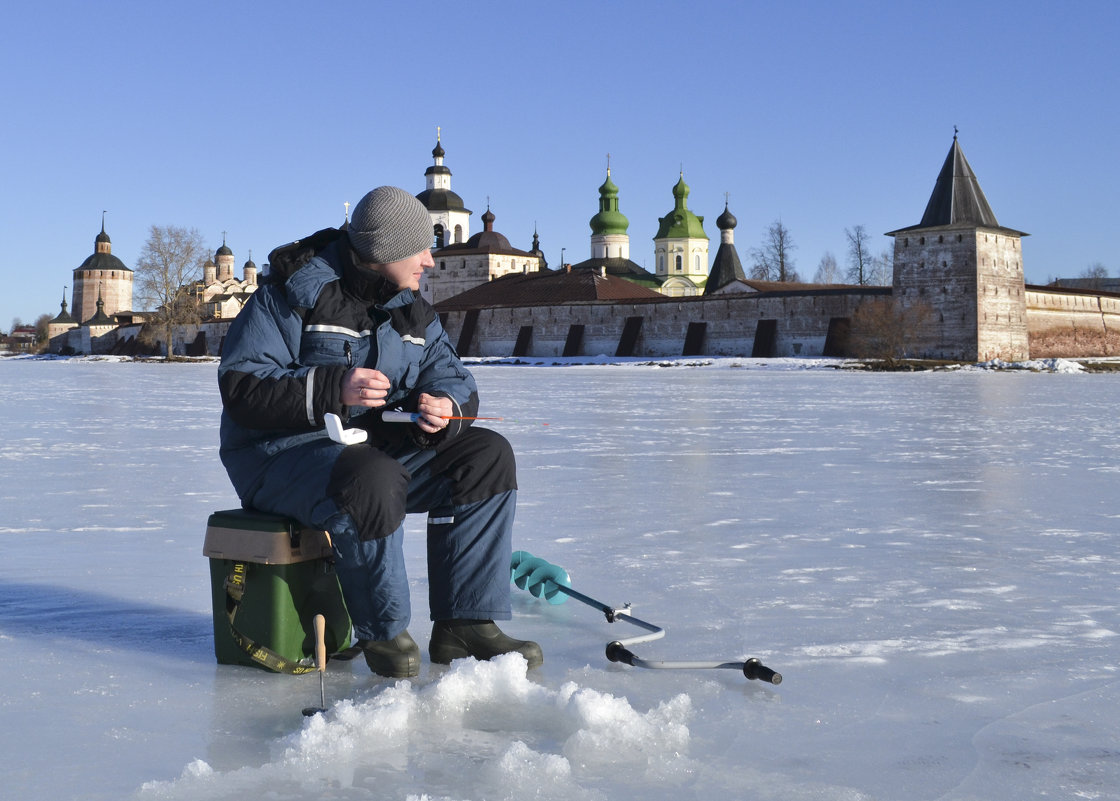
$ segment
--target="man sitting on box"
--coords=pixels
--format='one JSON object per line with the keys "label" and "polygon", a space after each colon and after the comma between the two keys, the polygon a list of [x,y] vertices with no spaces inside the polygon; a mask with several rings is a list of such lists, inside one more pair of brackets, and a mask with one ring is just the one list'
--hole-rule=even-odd
{"label": "man sitting on box", "polygon": [[[406,513],[427,512],[429,599],[433,628],[429,651],[432,662],[446,664],[461,656],[485,659],[517,650],[533,668],[544,662],[539,645],[506,636],[492,621],[511,618],[509,567],[516,491],[515,460],[508,442],[494,431],[469,426],[479,407],[475,380],[457,356],[431,305],[418,295],[422,271],[435,265],[429,252],[434,232],[427,210],[414,196],[396,187],[379,187],[361,198],[345,231],[329,229],[270,253],[270,275],[232,323],[224,343],[218,378],[223,404],[220,456],[245,507],[283,514],[331,533],[339,579],[357,637],[371,670],[385,677],[418,676],[420,650],[407,631],[411,611],[403,548],[403,523]],[[331,440],[323,427],[325,414],[338,414],[348,426],[369,432],[366,443],[346,446]],[[389,408],[419,413],[415,423],[387,423],[380,414]]]}

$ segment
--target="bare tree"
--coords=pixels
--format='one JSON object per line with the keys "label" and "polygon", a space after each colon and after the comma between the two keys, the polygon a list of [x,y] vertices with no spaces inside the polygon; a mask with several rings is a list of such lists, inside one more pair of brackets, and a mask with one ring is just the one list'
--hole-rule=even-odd
{"label": "bare tree", "polygon": [[38,316],[35,324],[38,343],[38,349],[41,351],[45,350],[49,344],[49,322],[53,319],[51,315],[45,313]]}
{"label": "bare tree", "polygon": [[849,350],[854,357],[882,360],[887,366],[893,366],[900,360],[912,356],[911,351],[919,340],[922,329],[928,325],[933,316],[932,308],[928,304],[920,303],[904,307],[891,298],[879,298],[863,302],[852,315],[849,339]]}
{"label": "bare tree", "polygon": [[796,282],[800,280],[792,258],[792,252],[796,247],[789,231],[779,219],[774,221],[767,229],[765,238],[761,247],[751,251],[752,262],[751,277],[757,280],[788,282]]}
{"label": "bare tree", "polygon": [[850,229],[844,229],[848,247],[848,269],[846,275],[849,283],[860,285],[868,285],[872,283],[871,276],[873,269],[873,258],[870,251],[870,236],[863,225],[857,225]]}
{"label": "bare tree", "polygon": [[892,248],[886,248],[881,252],[879,256],[872,259],[872,264],[871,283],[874,285],[889,286],[893,284],[894,274],[894,253]]}
{"label": "bare tree", "polygon": [[1088,280],[1088,284],[1089,288],[1101,289],[1103,280],[1108,278],[1108,269],[1100,262],[1095,262],[1087,268],[1081,273],[1080,277]]}
{"label": "bare tree", "polygon": [[831,284],[838,283],[840,278],[840,271],[835,257],[830,251],[826,251],[819,263],[813,281],[819,284]]}
{"label": "bare tree", "polygon": [[144,335],[145,340],[150,342],[161,337],[166,341],[168,360],[173,356],[173,331],[176,326],[197,323],[200,319],[197,299],[189,288],[189,284],[198,279],[208,253],[198,229],[175,226],[162,226],[152,225],[136,266],[134,279],[136,296],[150,310]]}

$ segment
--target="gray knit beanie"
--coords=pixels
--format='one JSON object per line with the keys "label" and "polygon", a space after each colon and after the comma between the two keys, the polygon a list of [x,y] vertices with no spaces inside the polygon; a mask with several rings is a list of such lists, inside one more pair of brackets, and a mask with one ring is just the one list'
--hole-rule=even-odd
{"label": "gray knit beanie", "polygon": [[381,264],[403,260],[433,246],[433,226],[428,211],[422,203],[405,190],[391,186],[381,186],[367,193],[356,205],[348,225],[348,233],[351,244],[363,262]]}

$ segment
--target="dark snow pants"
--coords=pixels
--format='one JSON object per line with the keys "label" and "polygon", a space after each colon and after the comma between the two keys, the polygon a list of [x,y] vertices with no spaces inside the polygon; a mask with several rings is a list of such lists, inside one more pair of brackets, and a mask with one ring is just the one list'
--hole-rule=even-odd
{"label": "dark snow pants", "polygon": [[485,428],[471,428],[436,449],[420,449],[407,442],[378,449],[364,444],[345,447],[326,439],[315,439],[277,454],[268,464],[254,490],[241,500],[248,506],[293,517],[302,522],[331,532],[337,571],[357,639],[390,640],[406,628],[412,616],[403,545],[405,513],[427,512],[427,557],[431,619],[509,619],[511,538],[516,499],[515,463],[511,447],[501,435]]}

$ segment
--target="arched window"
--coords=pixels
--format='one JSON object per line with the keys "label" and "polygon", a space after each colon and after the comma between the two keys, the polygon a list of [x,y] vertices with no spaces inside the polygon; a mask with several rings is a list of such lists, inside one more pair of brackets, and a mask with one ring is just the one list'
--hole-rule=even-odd
{"label": "arched window", "polygon": [[676,272],[682,272],[682,257],[679,253],[675,257],[675,268]]}
{"label": "arched window", "polygon": [[439,248],[444,247],[444,239],[445,233],[444,226],[438,223],[433,226],[434,234],[434,247]]}
{"label": "arched window", "polygon": [[454,229],[454,243],[462,243],[462,226],[457,224]]}

